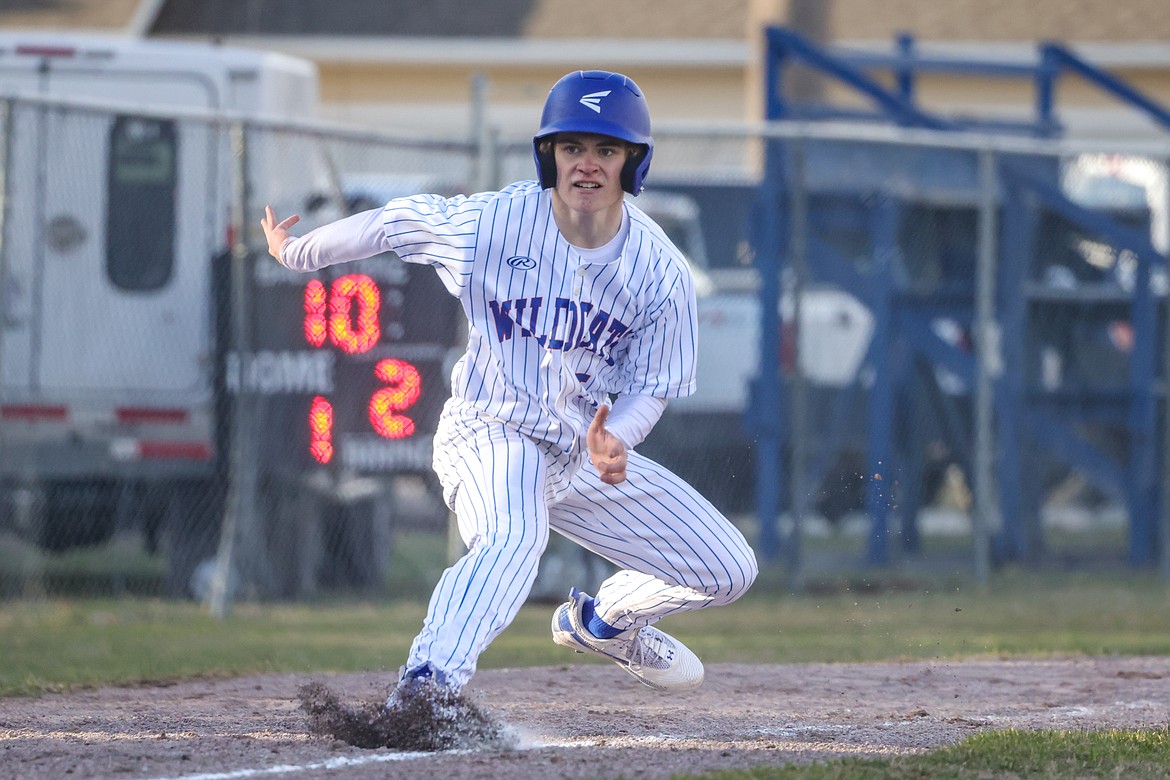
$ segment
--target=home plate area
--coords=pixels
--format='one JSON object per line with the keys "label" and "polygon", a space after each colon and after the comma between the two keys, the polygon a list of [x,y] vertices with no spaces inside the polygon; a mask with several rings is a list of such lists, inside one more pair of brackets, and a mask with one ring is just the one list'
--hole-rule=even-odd
{"label": "home plate area", "polygon": [[107,688],[0,700],[0,778],[197,778],[201,780],[272,777],[418,778],[575,777],[667,778],[673,774],[852,757],[902,755],[943,747],[983,730],[1157,728],[1170,721],[1170,659],[1155,656],[1030,660],[913,661],[863,664],[709,664],[705,684],[693,692],[666,694],[646,688],[612,665],[592,664],[479,671],[448,721],[462,729],[435,750],[369,746],[392,732],[339,731],[329,712],[370,713],[386,698],[394,672],[329,675],[272,675]]}

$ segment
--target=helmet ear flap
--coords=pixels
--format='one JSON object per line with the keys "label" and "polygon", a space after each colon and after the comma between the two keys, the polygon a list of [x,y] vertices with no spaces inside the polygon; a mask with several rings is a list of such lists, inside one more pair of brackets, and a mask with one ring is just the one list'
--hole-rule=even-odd
{"label": "helmet ear flap", "polygon": [[534,146],[534,154],[540,185],[543,189],[555,188],[557,176],[554,147],[555,135],[551,135],[536,139]]}
{"label": "helmet ear flap", "polygon": [[629,155],[622,169],[621,176],[621,186],[624,191],[636,196],[641,192],[644,187],[643,182],[649,166],[648,155],[650,150],[648,146],[640,144],[631,144]]}

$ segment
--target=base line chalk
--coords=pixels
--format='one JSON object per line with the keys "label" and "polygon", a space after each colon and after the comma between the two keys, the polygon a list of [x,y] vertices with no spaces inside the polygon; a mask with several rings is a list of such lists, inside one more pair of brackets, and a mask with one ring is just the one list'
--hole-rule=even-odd
{"label": "base line chalk", "polygon": [[369,764],[420,759],[428,756],[460,754],[468,751],[452,751],[444,753],[426,752],[425,751],[381,754],[355,757],[339,757],[323,761],[297,765],[287,764],[258,769],[243,769],[225,772],[207,773],[154,778],[150,780],[238,780],[266,776],[342,768]]}

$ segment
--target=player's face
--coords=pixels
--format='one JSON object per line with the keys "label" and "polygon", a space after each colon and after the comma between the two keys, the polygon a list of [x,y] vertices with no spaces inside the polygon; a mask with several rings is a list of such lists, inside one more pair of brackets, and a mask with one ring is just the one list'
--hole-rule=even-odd
{"label": "player's face", "polygon": [[612,137],[592,134],[565,133],[558,136],[554,146],[554,153],[557,169],[556,195],[572,210],[583,213],[595,213],[614,208],[622,203],[621,172],[629,153],[626,143]]}

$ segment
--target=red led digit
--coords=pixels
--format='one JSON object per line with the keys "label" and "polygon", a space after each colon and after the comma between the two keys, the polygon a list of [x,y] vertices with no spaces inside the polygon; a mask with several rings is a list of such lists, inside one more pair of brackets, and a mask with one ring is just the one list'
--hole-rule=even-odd
{"label": "red led digit", "polygon": [[372,426],[377,433],[385,438],[396,439],[410,437],[415,431],[415,424],[413,420],[399,413],[407,409],[417,401],[421,393],[421,377],[417,368],[408,362],[396,359],[383,359],[375,365],[375,376],[389,386],[376,391],[371,397],[369,404],[369,418]]}
{"label": "red led digit", "polygon": [[328,334],[328,329],[326,313],[327,307],[327,293],[321,280],[313,279],[306,284],[304,294],[304,335],[309,344],[315,347],[319,347],[323,345]]}
{"label": "red led digit", "polygon": [[[379,311],[380,303],[380,294],[376,283],[366,275],[350,274],[337,279],[332,286],[329,303],[330,312],[329,329],[333,343],[347,353],[358,354],[366,352],[376,344],[380,337]],[[357,306],[356,319],[352,315],[352,305],[356,300]]]}
{"label": "red led digit", "polygon": [[333,421],[333,408],[330,402],[322,396],[316,396],[311,402],[309,414],[310,446],[310,452],[316,461],[323,464],[329,463],[333,455],[332,435]]}

